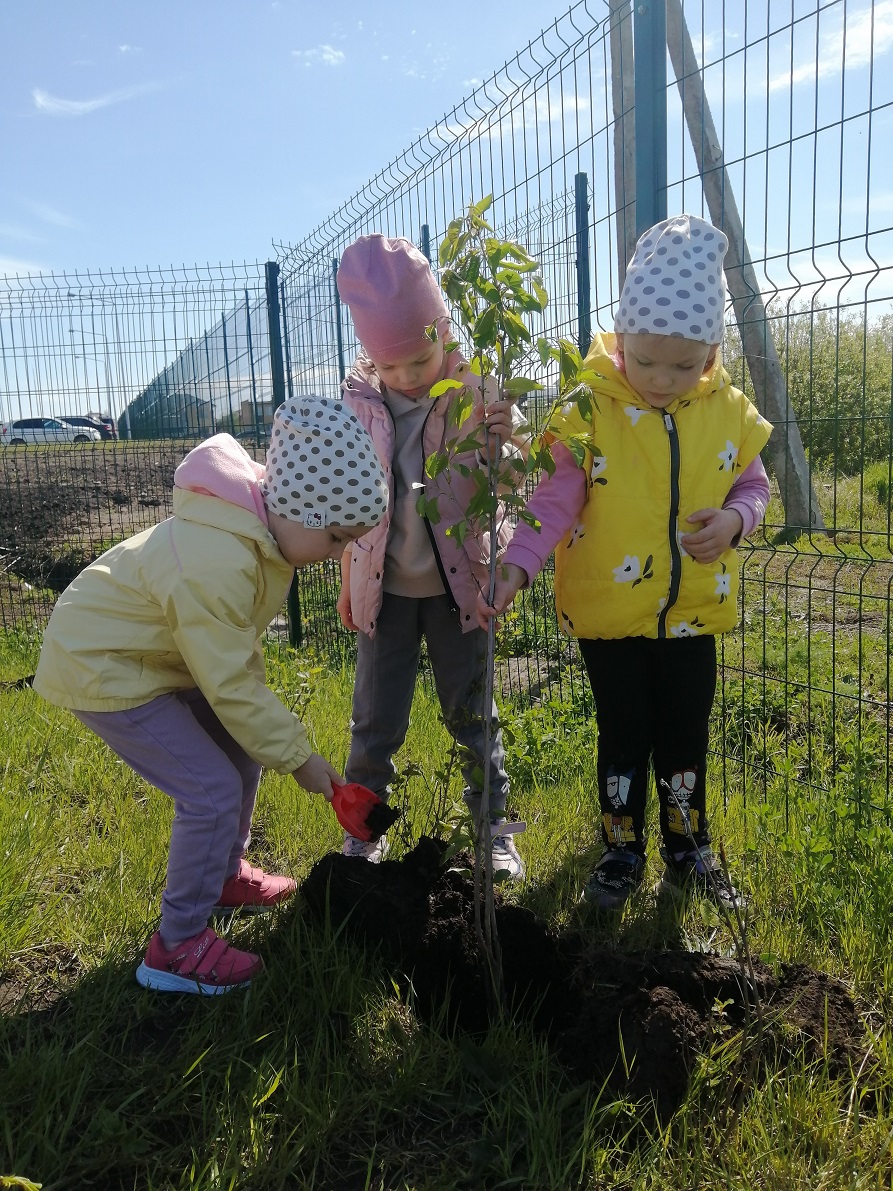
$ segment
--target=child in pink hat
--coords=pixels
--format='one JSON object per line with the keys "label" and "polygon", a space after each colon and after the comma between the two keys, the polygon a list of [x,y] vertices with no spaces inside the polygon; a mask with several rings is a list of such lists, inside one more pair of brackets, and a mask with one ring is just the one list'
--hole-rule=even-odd
{"label": "child in pink hat", "polygon": [[[454,389],[432,400],[430,389],[441,379],[470,377],[468,365],[457,349],[447,350],[451,325],[443,296],[424,255],[405,239],[376,234],[362,237],[345,249],[337,275],[338,291],[349,309],[362,350],[342,386],[343,400],[370,433],[387,476],[391,496],[384,519],[369,535],[346,550],[342,562],[343,583],[338,608],[344,626],[359,633],[348,780],[366,785],[386,800],[395,771],[393,759],[406,734],[424,638],[445,723],[462,750],[466,800],[477,822],[480,815],[482,773],[488,765],[493,868],[514,879],[523,876],[523,864],[511,837],[524,826],[505,819],[508,785],[501,732],[493,731],[489,756],[484,755],[484,716],[497,717],[496,706],[484,707],[486,635],[477,624],[476,599],[487,579],[489,554],[509,537],[502,509],[498,516],[498,543],[469,532],[461,542],[447,531],[461,520],[476,488],[473,477],[454,467],[433,480],[425,475],[425,458],[443,451],[451,427],[450,414],[463,390]],[[521,419],[510,400],[488,401],[486,410],[474,377],[474,412],[463,428],[463,436],[487,418],[487,450],[493,453],[519,449],[511,443]],[[385,837],[369,845],[346,834],[342,852],[378,863],[388,849]],[[440,517],[436,522],[419,515],[416,503],[421,492],[437,500]],[[487,468],[487,459],[479,449],[456,460],[470,469]]]}

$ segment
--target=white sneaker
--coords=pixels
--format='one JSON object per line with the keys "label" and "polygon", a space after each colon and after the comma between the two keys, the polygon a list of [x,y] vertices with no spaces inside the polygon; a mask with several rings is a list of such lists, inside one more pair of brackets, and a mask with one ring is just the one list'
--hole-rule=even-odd
{"label": "white sneaker", "polygon": [[345,832],[341,854],[349,857],[362,858],[372,863],[380,863],[388,853],[389,845],[386,836],[382,835],[376,840],[367,842],[359,839]]}
{"label": "white sneaker", "polygon": [[511,836],[526,831],[526,823],[502,820],[490,823],[492,867],[494,875],[502,873],[511,881],[523,879],[525,867]]}

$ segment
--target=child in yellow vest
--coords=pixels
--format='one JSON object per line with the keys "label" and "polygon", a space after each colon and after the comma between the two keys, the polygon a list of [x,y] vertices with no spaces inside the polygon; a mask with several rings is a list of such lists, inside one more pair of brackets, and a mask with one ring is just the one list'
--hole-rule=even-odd
{"label": "child in yellow vest", "polygon": [[[597,374],[591,420],[570,403],[551,423],[556,471],[541,481],[528,505],[541,530],[519,523],[505,554],[492,608],[478,600],[480,624],[507,608],[520,588],[530,584],[556,546],[556,604],[561,626],[578,640],[593,692],[598,730],[597,768],[604,853],[584,887],[584,896],[601,909],[620,909],[641,881],[645,866],[645,817],[649,770],[653,768],[659,798],[665,890],[696,890],[730,907],[744,902],[711,850],[706,808],[707,729],[716,686],[716,635],[733,628],[737,615],[738,560],[735,546],[763,520],[770,491],[759,455],[773,428],[732,384],[719,359],[726,289],[722,263],[729,243],[723,233],[699,217],[680,215],[659,223],[640,238],[623,284],[613,334],[596,334],[586,362]],[[582,435],[588,446],[582,468],[561,440]]]}

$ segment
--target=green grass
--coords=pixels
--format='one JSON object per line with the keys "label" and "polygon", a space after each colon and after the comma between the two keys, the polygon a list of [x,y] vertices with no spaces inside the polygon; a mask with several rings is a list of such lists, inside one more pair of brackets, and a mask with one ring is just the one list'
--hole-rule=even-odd
{"label": "green grass", "polygon": [[[751,733],[769,755],[788,747],[788,759],[745,810],[737,777],[729,781],[723,810],[721,757],[713,764],[713,825],[754,904],[751,950],[771,962],[802,961],[847,980],[865,1017],[869,1057],[861,1069],[836,1079],[824,1065],[767,1057],[733,1117],[722,1116],[729,1056],[718,1046],[702,1057],[685,1101],[669,1120],[569,1080],[543,1042],[520,1023],[501,1023],[484,1039],[471,1040],[418,1021],[378,959],[287,907],[267,921],[236,921],[234,936],[261,951],[268,969],[248,993],[213,999],[167,997],[140,989],[132,977],[158,912],[171,816],[169,801],[134,776],[68,714],[46,706],[30,689],[0,690],[0,1172],[29,1177],[49,1190],[222,1188],[398,1191],[725,1188],[747,1191],[889,1188],[893,1161],[893,913],[893,834],[881,816],[868,816],[828,754],[830,738],[801,721],[799,740],[811,739],[811,770],[827,783],[824,798],[800,798],[797,755],[752,714]],[[509,894],[557,926],[582,928],[594,941],[625,948],[667,945],[651,893],[636,898],[618,924],[601,925],[578,902],[581,879],[598,853],[593,726],[555,705],[507,712],[513,807],[529,825],[521,839],[530,879]],[[337,823],[320,798],[303,794],[290,779],[268,774],[263,780],[251,855],[258,863],[302,876],[341,839]],[[450,746],[431,697],[420,689],[400,764],[408,824],[393,840],[397,856],[459,793],[458,779],[443,779]],[[305,716],[320,749],[341,765],[347,750],[351,674],[272,654],[270,680]],[[717,917],[695,905],[687,910],[673,944],[731,952],[733,940]],[[32,636],[0,636],[0,680],[32,670],[38,643]],[[844,719],[835,726],[835,756],[857,744]]]}

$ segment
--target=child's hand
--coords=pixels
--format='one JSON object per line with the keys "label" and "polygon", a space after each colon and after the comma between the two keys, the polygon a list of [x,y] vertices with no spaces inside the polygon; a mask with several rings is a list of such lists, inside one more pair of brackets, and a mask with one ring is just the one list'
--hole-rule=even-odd
{"label": "child's hand", "polygon": [[494,593],[494,604],[490,607],[484,592],[480,593],[477,600],[477,616],[480,627],[486,631],[491,619],[505,611],[511,604],[517,593],[528,581],[527,571],[514,564],[502,564],[498,567]]}
{"label": "child's hand", "polygon": [[343,585],[336,604],[336,609],[339,615],[342,625],[347,629],[354,632],[358,632],[359,628],[353,620],[352,616],[349,585]]}
{"label": "child's hand", "polygon": [[732,509],[707,508],[693,513],[687,519],[688,523],[702,522],[702,528],[690,534],[683,535],[680,540],[685,551],[698,562],[706,564],[714,562],[726,551],[743,530],[743,520],[740,514]]}
{"label": "child's hand", "polygon": [[312,753],[305,762],[292,772],[292,777],[303,788],[309,792],[322,794],[327,800],[331,801],[333,794],[332,784],[344,785],[345,778],[327,761],[319,755]]}

